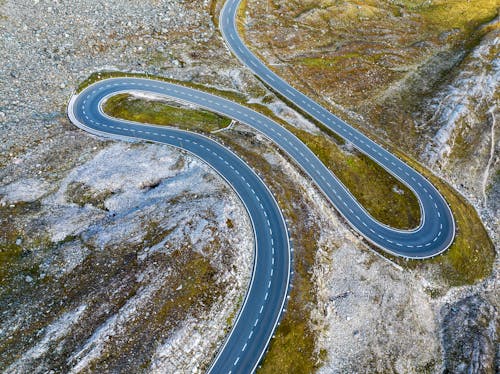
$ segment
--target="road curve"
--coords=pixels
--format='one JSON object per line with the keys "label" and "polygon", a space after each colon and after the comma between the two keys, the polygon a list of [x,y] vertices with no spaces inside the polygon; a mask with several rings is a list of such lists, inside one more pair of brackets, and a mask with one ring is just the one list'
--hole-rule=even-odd
{"label": "road curve", "polygon": [[210,371],[214,373],[246,373],[253,372],[260,361],[279,320],[286,301],[290,278],[291,250],[287,227],[276,201],[264,183],[250,167],[236,155],[225,147],[203,135],[165,127],[147,125],[111,118],[103,113],[101,105],[109,96],[121,92],[136,89],[139,84],[147,84],[148,92],[165,93],[166,85],[160,82],[153,83],[148,80],[122,79],[111,79],[96,83],[71,98],[68,107],[68,116],[73,123],[85,131],[101,136],[121,140],[141,139],[166,144],[183,149],[207,163],[223,177],[238,195],[243,203],[250,218],[254,233],[254,260],[251,280],[241,309],[231,331],[213,363]]}
{"label": "road curve", "polygon": [[[428,258],[442,253],[452,244],[455,234],[455,223],[451,210],[442,196],[427,179],[379,145],[288,84],[268,68],[245,46],[238,33],[236,23],[237,11],[242,0],[227,0],[220,14],[219,26],[227,44],[236,57],[268,85],[281,95],[312,117],[326,126],[377,163],[412,190],[419,200],[421,211],[421,221],[419,227],[413,230],[396,230],[382,224],[370,216],[340,182],[322,165],[318,167],[316,160],[311,161],[312,167],[307,166],[308,161],[299,153],[285,149],[311,177],[332,203],[347,220],[351,226],[368,240],[387,252],[399,256],[418,259]],[[286,139],[277,143],[282,147]]]}

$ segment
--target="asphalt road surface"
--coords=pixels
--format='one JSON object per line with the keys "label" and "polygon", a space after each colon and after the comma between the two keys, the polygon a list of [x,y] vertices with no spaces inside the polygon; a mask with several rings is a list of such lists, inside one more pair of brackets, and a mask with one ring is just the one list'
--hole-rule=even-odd
{"label": "asphalt road surface", "polygon": [[295,147],[299,148],[299,141],[288,135],[282,140],[273,138],[310,176],[355,230],[362,234],[365,238],[391,254],[411,258],[426,258],[434,256],[446,250],[453,241],[455,233],[455,223],[450,209],[445,200],[432,184],[412,168],[361,133],[291,86],[270,70],[244,45],[238,34],[236,24],[236,14],[241,0],[227,0],[221,12],[219,25],[226,43],[240,61],[252,70],[256,75],[277,92],[302,110],[330,129],[380,165],[412,190],[419,200],[422,218],[419,227],[410,231],[393,229],[382,224],[371,217],[342,184],[316,158],[311,156],[295,151]]}
{"label": "asphalt road surface", "polygon": [[220,20],[221,31],[228,45],[238,58],[273,89],[359,149],[410,188],[419,200],[422,218],[419,227],[413,230],[395,230],[373,219],[344,186],[301,141],[274,121],[244,106],[210,94],[182,86],[156,80],[137,78],[114,78],[96,82],[72,98],[68,106],[68,116],[75,125],[96,135],[126,140],[139,139],[167,144],[184,149],[213,167],[232,187],[244,204],[252,223],[255,239],[255,256],[253,273],[243,305],[231,331],[209,369],[210,373],[248,373],[254,371],[263,356],[283,311],[289,287],[291,268],[291,247],[285,222],[277,204],[267,187],[252,169],[226,147],[202,135],[170,128],[140,124],[109,117],[102,110],[102,105],[108,97],[124,92],[142,91],[162,95],[219,113],[252,127],[276,143],[313,181],[353,228],[371,242],[391,254],[411,258],[428,258],[444,252],[454,240],[455,226],[452,214],[443,197],[425,178],[396,157],[289,85],[266,67],[245,47],[237,33],[235,17],[240,0],[228,0],[221,13]]}

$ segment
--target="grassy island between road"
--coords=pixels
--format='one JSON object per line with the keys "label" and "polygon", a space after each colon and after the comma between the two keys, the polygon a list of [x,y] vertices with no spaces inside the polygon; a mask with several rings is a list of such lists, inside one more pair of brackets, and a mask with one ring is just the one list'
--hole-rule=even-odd
{"label": "grassy island between road", "polygon": [[104,103],[103,110],[109,115],[114,117],[142,123],[178,127],[176,128],[202,132],[209,132],[221,129],[227,127],[231,123],[230,119],[208,111],[185,108],[171,103],[158,100],[147,100],[128,94],[118,94],[110,98]]}

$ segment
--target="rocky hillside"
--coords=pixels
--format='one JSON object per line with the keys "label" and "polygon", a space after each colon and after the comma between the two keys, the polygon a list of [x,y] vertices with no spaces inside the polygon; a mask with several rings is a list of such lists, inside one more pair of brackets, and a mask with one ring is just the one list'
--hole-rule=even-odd
{"label": "rocky hillside", "polygon": [[[273,95],[229,54],[212,20],[220,1],[129,0],[63,2],[46,0],[22,1],[0,0],[0,304],[0,372],[201,372],[207,366],[233,319],[250,275],[252,256],[251,230],[243,208],[232,191],[203,163],[171,148],[148,144],[125,144],[97,139],[78,130],[66,119],[65,106],[74,89],[94,71],[113,70],[160,75],[220,89],[248,103],[264,103],[283,119],[311,134],[319,134],[317,128]],[[246,30],[265,60],[281,74],[349,120],[423,162],[467,194],[478,208],[487,207],[483,217],[496,217],[497,171],[498,41],[494,23],[480,28],[495,17],[495,0],[454,1],[452,10],[441,1],[323,1],[247,0]],[[265,372],[443,372],[489,372],[494,366],[498,326],[498,272],[474,285],[452,287],[433,273],[437,263],[403,267],[371,250],[349,227],[300,172],[264,138],[239,124],[217,135],[256,167],[276,195],[291,226],[295,252],[293,287],[287,311],[261,370]],[[452,122],[448,113],[458,113]]]}

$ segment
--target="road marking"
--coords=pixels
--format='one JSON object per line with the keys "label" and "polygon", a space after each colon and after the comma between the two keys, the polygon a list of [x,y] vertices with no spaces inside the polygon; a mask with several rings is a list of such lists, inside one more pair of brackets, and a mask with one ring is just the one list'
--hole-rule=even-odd
{"label": "road marking", "polygon": [[272,81],[275,82],[275,80],[270,74],[266,73],[266,77]]}

